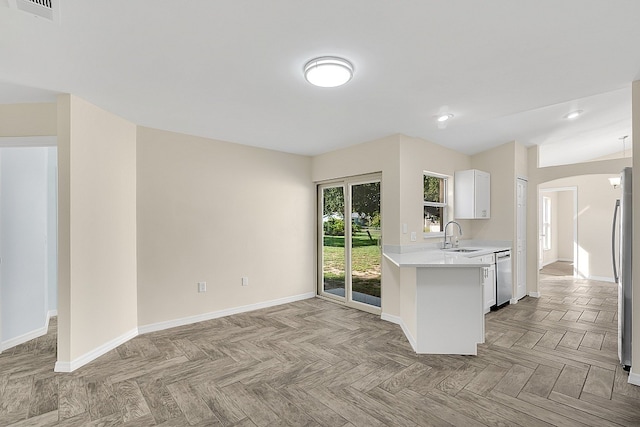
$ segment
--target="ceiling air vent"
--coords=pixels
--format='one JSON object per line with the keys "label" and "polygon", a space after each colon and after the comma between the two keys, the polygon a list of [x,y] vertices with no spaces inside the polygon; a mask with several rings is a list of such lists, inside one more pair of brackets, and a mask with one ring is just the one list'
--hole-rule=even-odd
{"label": "ceiling air vent", "polygon": [[10,7],[26,12],[35,16],[44,18],[53,22],[59,23],[59,0],[9,0]]}

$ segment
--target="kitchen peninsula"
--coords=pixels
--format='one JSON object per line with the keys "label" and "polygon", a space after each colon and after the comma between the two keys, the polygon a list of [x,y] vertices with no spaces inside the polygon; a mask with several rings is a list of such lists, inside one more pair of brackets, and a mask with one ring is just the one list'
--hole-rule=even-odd
{"label": "kitchen peninsula", "polygon": [[432,245],[422,246],[414,245],[408,247],[384,246],[383,256],[400,269],[410,268],[415,269],[415,292],[411,292],[413,299],[407,294],[410,309],[401,315],[404,331],[416,353],[477,355],[477,345],[484,342],[483,278],[486,269],[490,264],[481,263],[479,255],[494,253],[496,247],[463,247],[442,250]]}

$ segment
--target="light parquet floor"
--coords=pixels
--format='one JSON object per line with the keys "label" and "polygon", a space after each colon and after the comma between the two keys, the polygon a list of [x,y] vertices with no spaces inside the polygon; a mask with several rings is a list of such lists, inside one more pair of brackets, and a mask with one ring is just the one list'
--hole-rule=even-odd
{"label": "light parquet floor", "polygon": [[415,355],[399,328],[372,315],[318,299],[313,299],[139,336],[71,374],[53,374],[56,344],[55,321],[47,335],[0,354],[0,425],[33,426],[127,425],[134,426],[383,426],[551,426],[640,426],[640,388],[627,384],[627,374],[618,366],[616,352],[616,289],[614,284],[573,279],[560,276],[543,276],[540,285],[541,298],[528,298],[486,316],[486,343],[480,346],[478,356]]}

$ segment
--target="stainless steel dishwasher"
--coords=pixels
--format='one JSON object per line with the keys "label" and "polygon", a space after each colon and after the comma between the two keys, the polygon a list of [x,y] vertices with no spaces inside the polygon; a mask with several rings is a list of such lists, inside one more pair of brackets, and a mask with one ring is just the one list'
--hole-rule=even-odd
{"label": "stainless steel dishwasher", "polygon": [[510,250],[495,252],[496,258],[496,308],[499,308],[509,302],[512,297],[512,275],[511,254]]}

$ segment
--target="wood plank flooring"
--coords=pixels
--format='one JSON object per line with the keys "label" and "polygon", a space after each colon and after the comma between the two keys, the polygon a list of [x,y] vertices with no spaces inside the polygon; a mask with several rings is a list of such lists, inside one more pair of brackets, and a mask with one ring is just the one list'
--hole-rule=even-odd
{"label": "wood plank flooring", "polygon": [[54,374],[56,325],[52,319],[49,334],[0,354],[0,425],[33,426],[127,425],[132,426],[491,426],[640,426],[640,388],[627,384],[628,374],[617,365],[616,287],[612,284],[549,275],[541,278],[539,299],[529,297],[486,316],[486,343],[479,347],[479,356],[415,355],[399,327],[369,314],[318,299],[313,299],[139,336],[71,374]]}

